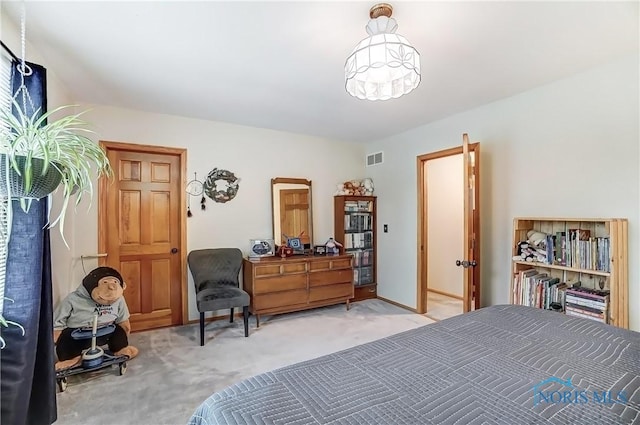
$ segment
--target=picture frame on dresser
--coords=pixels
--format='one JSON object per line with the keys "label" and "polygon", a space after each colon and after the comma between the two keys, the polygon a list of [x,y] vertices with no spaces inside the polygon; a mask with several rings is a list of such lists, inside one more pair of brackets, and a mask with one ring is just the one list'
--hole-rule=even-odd
{"label": "picture frame on dresser", "polygon": [[255,258],[270,257],[275,255],[276,251],[275,246],[274,239],[268,238],[262,238],[258,239],[250,239],[249,247],[249,251],[248,258]]}
{"label": "picture frame on dresser", "polygon": [[321,255],[325,255],[327,254],[326,247],[323,245],[317,245],[313,247],[313,255],[317,255],[315,256]]}

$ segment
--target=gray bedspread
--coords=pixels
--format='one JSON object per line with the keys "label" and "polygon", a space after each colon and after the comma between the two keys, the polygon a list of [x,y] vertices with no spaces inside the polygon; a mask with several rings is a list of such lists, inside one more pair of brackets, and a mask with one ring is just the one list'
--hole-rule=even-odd
{"label": "gray bedspread", "polygon": [[405,424],[409,425],[428,424],[625,424],[640,423],[640,334],[587,320],[524,306],[498,305],[455,317],[312,360],[296,364],[250,378],[212,395],[197,408],[189,423],[193,425],[234,424]]}

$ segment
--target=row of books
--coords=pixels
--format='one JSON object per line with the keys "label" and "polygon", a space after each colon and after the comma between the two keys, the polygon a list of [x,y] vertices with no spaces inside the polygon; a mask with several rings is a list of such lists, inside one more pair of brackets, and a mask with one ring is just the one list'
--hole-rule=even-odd
{"label": "row of books", "polygon": [[373,224],[373,216],[368,213],[356,213],[354,214],[349,214],[344,216],[344,227],[346,232],[359,231],[365,231],[372,230]]}
{"label": "row of books", "polygon": [[359,285],[363,285],[373,283],[373,269],[370,267],[366,267],[364,268],[358,268],[353,270],[354,281],[354,285],[358,286]]}
{"label": "row of books", "polygon": [[577,268],[603,271],[610,272],[610,241],[609,237],[592,237],[589,229],[570,229],[565,232],[558,232],[554,235],[548,235],[546,241],[547,259],[547,263]]}
{"label": "row of books", "polygon": [[348,233],[344,235],[345,237],[344,246],[346,250],[353,249],[369,249],[373,247],[373,231],[364,231],[366,232],[354,233]]}
{"label": "row of books", "polygon": [[356,211],[356,212],[360,211],[371,212],[373,211],[373,202],[367,201],[345,201],[344,209],[349,212]]}
{"label": "row of books", "polygon": [[373,250],[358,250],[352,252],[354,260],[354,267],[368,266],[372,266],[374,257]]}
{"label": "row of books", "polygon": [[554,278],[545,273],[541,273],[534,269],[528,269],[520,272],[514,276],[513,295],[512,299],[514,304],[522,305],[540,308],[549,309],[552,303],[558,303],[563,305],[564,296],[564,292],[568,286],[565,282],[560,282],[559,278]]}
{"label": "row of books", "polygon": [[587,318],[608,324],[609,310],[609,301],[610,295],[609,291],[602,291],[581,287],[579,281],[570,285],[535,269],[529,269],[518,272],[514,277],[512,300],[513,304],[549,309],[560,306],[563,311],[568,315]]}
{"label": "row of books", "polygon": [[602,291],[574,286],[566,290],[565,299],[565,311],[567,315],[586,318],[608,324],[610,291]]}

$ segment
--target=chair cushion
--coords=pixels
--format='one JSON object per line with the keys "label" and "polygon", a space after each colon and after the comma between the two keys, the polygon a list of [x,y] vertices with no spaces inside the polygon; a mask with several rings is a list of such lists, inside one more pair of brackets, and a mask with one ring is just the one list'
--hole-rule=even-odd
{"label": "chair cushion", "polygon": [[197,304],[197,308],[200,312],[248,306],[250,302],[249,294],[245,292],[245,291],[234,286],[226,285],[221,285],[217,286],[210,286],[198,292],[196,298]]}

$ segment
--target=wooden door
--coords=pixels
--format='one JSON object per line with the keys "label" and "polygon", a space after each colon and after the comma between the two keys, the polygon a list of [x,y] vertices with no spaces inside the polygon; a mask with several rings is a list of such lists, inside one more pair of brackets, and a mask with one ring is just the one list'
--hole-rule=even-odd
{"label": "wooden door", "polygon": [[127,285],[124,295],[131,315],[131,324],[134,331],[182,324],[186,313],[185,246],[183,218],[184,192],[184,163],[186,154],[184,150],[107,142],[102,142],[114,172],[113,178],[101,180],[99,244],[102,252],[108,253],[103,263],[120,271]]}
{"label": "wooden door", "polygon": [[479,261],[479,205],[478,201],[479,187],[479,144],[475,145],[472,151],[470,148],[468,136],[465,132],[463,136],[463,169],[464,201],[463,246],[465,250],[465,258],[460,262],[460,266],[464,268],[463,279],[463,311],[467,312],[480,307],[479,294],[479,274],[480,270]]}
{"label": "wooden door", "polygon": [[280,189],[280,220],[281,218],[280,227],[282,233],[290,237],[300,237],[302,244],[311,244],[310,236],[306,231],[301,237],[300,235],[302,231],[309,228],[308,220],[310,216],[309,211],[310,206],[309,199],[309,189]]}
{"label": "wooden door", "polygon": [[[425,170],[427,161],[440,158],[463,154],[463,164],[462,175],[464,184],[463,209],[463,222],[459,223],[463,231],[462,247],[464,254],[463,258],[455,259],[449,259],[464,269],[463,276],[463,312],[480,308],[480,236],[479,221],[480,213],[479,190],[480,186],[479,171],[479,143],[469,143],[467,134],[463,134],[463,146],[461,146],[423,155],[417,156],[418,198],[418,208],[417,273],[418,277],[417,288],[417,312],[422,313],[427,312],[428,266],[427,253],[430,248],[428,244],[427,208],[426,207],[427,195],[426,174]],[[430,249],[438,249],[437,246]]]}

